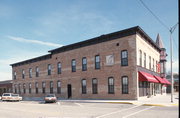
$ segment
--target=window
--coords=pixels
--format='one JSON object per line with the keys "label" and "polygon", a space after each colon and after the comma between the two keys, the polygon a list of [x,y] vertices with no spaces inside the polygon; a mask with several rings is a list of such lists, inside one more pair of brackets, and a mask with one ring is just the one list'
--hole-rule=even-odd
{"label": "window", "polygon": [[38,82],[36,82],[35,85],[36,94],[38,94]]}
{"label": "window", "polygon": [[23,91],[25,95],[26,92],[26,86],[24,82],[23,87]]}
{"label": "window", "polygon": [[54,82],[50,81],[50,92],[52,95],[53,91],[53,83]]}
{"label": "window", "polygon": [[15,84],[14,86],[15,94],[17,94],[17,85]]}
{"label": "window", "polygon": [[60,94],[61,92],[61,82],[59,81],[57,81],[57,93]]}
{"label": "window", "polygon": [[22,70],[22,77],[24,80],[25,76],[25,72],[26,71]]}
{"label": "window", "polygon": [[58,69],[57,73],[60,74],[61,74],[61,63],[59,61],[57,65],[57,71]]}
{"label": "window", "polygon": [[149,68],[151,71],[151,56],[149,56]]}
{"label": "window", "polygon": [[146,53],[144,53],[144,66],[146,69]]}
{"label": "window", "polygon": [[29,83],[29,92],[31,95],[31,83]]}
{"label": "window", "polygon": [[45,82],[42,82],[42,93],[45,94],[45,90],[46,84]]}
{"label": "window", "polygon": [[139,54],[139,65],[142,66],[142,51],[140,49]]}
{"label": "window", "polygon": [[156,60],[156,72],[158,72],[158,62]]}
{"label": "window", "polygon": [[101,56],[97,55],[95,57],[95,69],[100,69],[100,57]]}
{"label": "window", "polygon": [[39,77],[39,69],[40,68],[36,67],[36,77]]}
{"label": "window", "polygon": [[87,61],[86,57],[83,57],[82,60],[82,71],[86,71],[87,69]]}
{"label": "window", "polygon": [[19,91],[19,94],[21,94],[21,85],[20,83],[18,87]]}
{"label": "window", "polygon": [[14,80],[16,80],[16,72],[14,72],[13,77]]}
{"label": "window", "polygon": [[98,87],[97,86],[98,82],[97,84],[97,80],[98,79],[94,78],[92,80],[92,92],[93,94],[97,94],[98,90],[97,92]]}
{"label": "window", "polygon": [[114,78],[110,77],[109,79],[108,77],[108,93],[110,94],[114,94]]}
{"label": "window", "polygon": [[155,70],[154,65],[154,57],[153,60],[153,72]]}
{"label": "window", "polygon": [[127,50],[123,50],[122,52],[121,50],[121,66],[128,66],[128,54]]}
{"label": "window", "polygon": [[126,76],[122,77],[122,94],[128,94],[128,78],[129,77]]}
{"label": "window", "polygon": [[51,64],[48,64],[48,75],[51,75],[51,68],[52,70]]}
{"label": "window", "polygon": [[71,63],[72,67],[72,72],[76,72],[76,62],[74,58]]}
{"label": "window", "polygon": [[32,68],[29,68],[29,78],[32,78]]}
{"label": "window", "polygon": [[84,78],[82,81],[82,94],[86,94],[86,80]]}

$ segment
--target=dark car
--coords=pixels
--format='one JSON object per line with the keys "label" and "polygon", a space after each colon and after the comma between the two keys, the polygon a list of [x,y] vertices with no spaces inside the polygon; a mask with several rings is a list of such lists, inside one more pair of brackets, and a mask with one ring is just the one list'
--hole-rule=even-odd
{"label": "dark car", "polygon": [[46,95],[44,99],[45,103],[53,102],[53,103],[57,102],[57,96],[56,98],[55,94],[50,94]]}

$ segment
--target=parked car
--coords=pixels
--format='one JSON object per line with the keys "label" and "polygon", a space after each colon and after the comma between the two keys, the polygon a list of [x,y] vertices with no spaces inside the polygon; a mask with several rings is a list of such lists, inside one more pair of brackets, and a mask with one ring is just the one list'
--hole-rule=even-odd
{"label": "parked car", "polygon": [[22,101],[22,97],[20,96],[18,95],[20,94],[12,94],[12,101]]}
{"label": "parked car", "polygon": [[57,96],[56,98],[55,94],[49,94],[47,95],[46,95],[44,99],[45,103],[51,102],[55,102],[53,103],[57,102]]}
{"label": "parked car", "polygon": [[22,97],[19,96],[19,94],[7,93],[3,93],[2,97],[1,98],[2,101],[18,101],[22,100]]}

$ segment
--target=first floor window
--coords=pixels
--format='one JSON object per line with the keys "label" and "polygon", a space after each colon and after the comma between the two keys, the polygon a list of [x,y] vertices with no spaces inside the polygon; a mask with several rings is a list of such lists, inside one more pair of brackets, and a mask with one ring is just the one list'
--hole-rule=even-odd
{"label": "first floor window", "polygon": [[19,94],[21,94],[21,84],[19,84]]}
{"label": "first floor window", "polygon": [[15,92],[17,95],[17,85],[15,83],[14,88],[15,88]]}
{"label": "first floor window", "polygon": [[31,83],[29,83],[29,92],[31,95]]}
{"label": "first floor window", "polygon": [[126,76],[122,77],[122,94],[128,94],[128,78],[129,77]]}
{"label": "first floor window", "polygon": [[35,86],[36,90],[36,94],[38,94],[38,83],[36,81]]}
{"label": "first floor window", "polygon": [[92,81],[92,90],[93,94],[97,94],[98,90],[96,89],[98,89],[97,85],[98,83],[96,78],[93,78]]}
{"label": "first floor window", "polygon": [[60,94],[61,92],[61,82],[59,81],[57,81],[57,93]]}
{"label": "first floor window", "polygon": [[23,87],[23,91],[25,95],[26,92],[26,86],[24,82]]}
{"label": "first floor window", "polygon": [[53,93],[53,82],[51,80],[50,85],[50,93]]}
{"label": "first floor window", "polygon": [[45,82],[42,82],[42,93],[45,93],[45,89],[46,85]]}
{"label": "first floor window", "polygon": [[114,78],[113,77],[109,77],[108,80],[108,93],[110,94],[114,94]]}
{"label": "first floor window", "polygon": [[82,81],[82,94],[86,94],[86,80],[84,78]]}

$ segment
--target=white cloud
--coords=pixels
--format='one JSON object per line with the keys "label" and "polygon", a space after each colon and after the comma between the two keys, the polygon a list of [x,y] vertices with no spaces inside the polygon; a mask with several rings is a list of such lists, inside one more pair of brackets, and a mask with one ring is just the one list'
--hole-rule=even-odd
{"label": "white cloud", "polygon": [[51,42],[47,42],[36,40],[31,40],[20,37],[8,36],[9,39],[21,42],[27,43],[31,43],[43,45],[55,47],[61,47],[64,45],[52,43]]}

